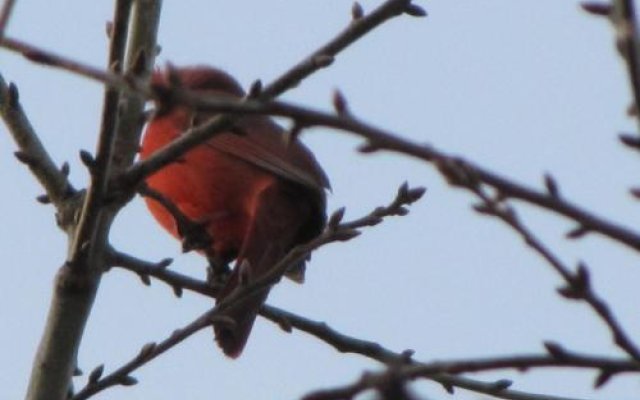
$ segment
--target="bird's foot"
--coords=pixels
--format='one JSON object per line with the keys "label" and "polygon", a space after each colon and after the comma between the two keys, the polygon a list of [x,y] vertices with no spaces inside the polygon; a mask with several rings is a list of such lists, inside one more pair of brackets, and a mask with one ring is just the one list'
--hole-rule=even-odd
{"label": "bird's foot", "polygon": [[231,269],[228,264],[220,260],[214,258],[208,257],[209,261],[209,265],[207,268],[207,276],[206,281],[212,288],[216,289],[221,289],[225,284],[231,272]]}

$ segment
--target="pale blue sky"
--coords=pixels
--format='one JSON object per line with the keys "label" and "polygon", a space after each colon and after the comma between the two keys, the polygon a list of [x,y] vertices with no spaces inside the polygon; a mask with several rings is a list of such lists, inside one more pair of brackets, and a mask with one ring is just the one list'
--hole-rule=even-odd
{"label": "pale blue sky", "polygon": [[[618,145],[617,133],[636,129],[624,113],[630,100],[624,67],[614,51],[612,31],[606,21],[584,15],[574,1],[457,0],[421,2],[431,15],[427,19],[397,18],[340,55],[332,67],[313,76],[283,98],[330,111],[332,89],[341,88],[355,115],[405,136],[466,157],[540,188],[544,171],[554,173],[564,195],[631,227],[638,226],[640,208],[626,192],[637,181],[638,156]],[[416,358],[424,361],[542,351],[542,340],[556,340],[572,350],[619,356],[604,327],[585,306],[564,301],[554,292],[561,280],[506,227],[470,211],[471,195],[448,188],[430,166],[387,154],[363,156],[353,151],[357,141],[343,134],[317,128],[302,138],[314,151],[333,182],[330,209],[347,206],[347,217],[356,217],[391,199],[402,180],[429,187],[427,194],[407,217],[390,219],[350,243],[330,245],[314,254],[304,287],[284,282],[271,292],[270,303],[328,323],[339,331],[383,344],[393,350],[416,349]],[[286,334],[269,322],[259,321],[240,360],[230,362],[215,348],[207,330],[134,374],[141,382],[135,387],[105,391],[99,399],[292,399],[316,388],[347,383],[379,365],[357,356],[345,356],[303,333]],[[330,38],[350,21],[350,1],[242,1],[166,0],[158,37],[163,49],[158,61],[179,64],[207,63],[229,69],[245,86],[258,77],[268,82]],[[0,354],[7,368],[0,375],[1,398],[23,397],[34,352],[42,330],[54,273],[65,257],[65,238],[55,227],[52,208],[39,205],[32,199],[43,191],[11,154],[16,148],[0,125],[0,183],[6,189],[0,201],[5,212],[0,238],[5,277],[0,283]],[[149,289],[127,272],[115,270],[104,278],[81,350],[80,366],[86,373],[102,362],[110,372],[135,354],[143,343],[160,340],[210,307],[209,300],[187,293],[177,301],[167,287],[156,282]],[[6,51],[0,51],[0,72],[19,87],[23,106],[56,161],[70,161],[73,184],[84,186],[88,177],[77,156],[79,148],[94,150],[102,88],[96,83],[32,64]],[[8,34],[100,67],[104,63],[107,42],[104,25],[111,15],[112,1],[19,1]],[[583,258],[592,268],[595,287],[608,298],[633,337],[640,339],[637,290],[640,274],[637,255],[594,235],[573,243],[562,238],[570,223],[527,208],[522,216],[570,265]],[[116,247],[152,261],[175,256],[174,269],[202,278],[205,260],[195,255],[181,256],[179,245],[155,224],[138,198],[118,218],[110,238]],[[591,390],[593,374],[553,370],[522,375],[508,371],[485,377],[515,379],[514,389],[603,400],[638,398],[638,378],[617,377],[601,391]],[[450,398],[437,384],[421,383],[415,387],[431,399]],[[460,391],[455,399],[472,400],[483,396]],[[362,1],[366,11],[382,1]]]}

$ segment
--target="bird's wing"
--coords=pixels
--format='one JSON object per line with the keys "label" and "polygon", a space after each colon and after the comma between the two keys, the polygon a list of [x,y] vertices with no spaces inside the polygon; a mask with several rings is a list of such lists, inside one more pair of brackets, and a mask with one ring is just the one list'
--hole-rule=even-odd
{"label": "bird's wing", "polygon": [[212,147],[221,152],[231,155],[256,166],[271,172],[280,177],[297,183],[316,190],[323,190],[323,183],[318,181],[314,176],[270,151],[259,144],[249,139],[239,135],[226,133],[218,136],[213,140],[207,143],[208,146]]}

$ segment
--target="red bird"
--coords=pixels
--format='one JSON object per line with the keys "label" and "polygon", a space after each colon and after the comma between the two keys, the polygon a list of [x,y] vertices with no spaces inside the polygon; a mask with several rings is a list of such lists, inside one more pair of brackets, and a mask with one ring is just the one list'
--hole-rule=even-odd
{"label": "red bird", "polygon": [[[227,263],[235,259],[236,264],[218,298],[218,302],[236,290],[246,279],[253,281],[265,275],[292,247],[310,240],[321,232],[326,222],[326,198],[325,189],[329,188],[328,178],[308,148],[296,140],[287,142],[282,128],[265,116],[245,116],[238,120],[232,132],[223,132],[185,154],[180,160],[165,167],[149,177],[146,181],[149,187],[160,193],[193,221],[202,222],[213,242],[204,252],[209,258]],[[167,106],[163,105],[147,126],[142,142],[141,156],[143,160],[170,143],[186,131],[195,123],[211,118],[212,114],[197,113],[182,105],[176,104]],[[169,72],[158,71],[153,75],[152,84],[157,87],[168,87],[170,73],[184,88],[204,93],[241,98],[245,93],[236,80],[219,69],[198,66],[174,69]],[[240,355],[246,343],[258,311],[268,295],[269,289],[265,289],[224,312],[236,322],[231,326],[214,328],[216,340],[226,355],[234,358]],[[180,238],[176,221],[170,212],[158,202],[148,197],[144,199],[154,218],[174,236]]]}

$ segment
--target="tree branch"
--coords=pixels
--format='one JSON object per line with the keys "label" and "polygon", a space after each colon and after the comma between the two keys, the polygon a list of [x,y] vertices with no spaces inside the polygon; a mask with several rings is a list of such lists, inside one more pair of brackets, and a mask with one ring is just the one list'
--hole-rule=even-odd
{"label": "tree branch", "polygon": [[[111,175],[112,157],[117,136],[122,133],[119,129],[119,117],[129,111],[118,108],[121,98],[119,89],[108,87],[105,93],[103,116],[95,160],[88,152],[81,152],[81,158],[90,170],[91,185],[84,199],[77,223],[74,217],[74,223],[68,231],[70,235],[70,245],[67,261],[56,276],[56,284],[47,322],[34,364],[27,394],[28,400],[43,399],[65,400],[70,389],[71,376],[76,366],[76,359],[84,328],[91,310],[105,263],[105,249],[109,229],[118,208],[109,203],[107,196],[108,184]],[[122,70],[127,43],[130,20],[131,0],[117,0],[115,9],[108,63],[110,68],[118,73]],[[155,35],[148,35],[146,39],[150,44],[131,38],[129,52],[135,54],[141,51],[136,46],[147,46],[155,49]],[[137,0],[136,7],[158,8],[160,3]],[[154,21],[139,21],[157,27],[157,11]],[[140,17],[137,13],[131,22],[133,26]]]}
{"label": "tree branch", "polygon": [[217,322],[227,322],[224,318],[220,318],[208,311],[189,324],[182,328],[175,330],[169,337],[158,343],[151,342],[144,345],[136,357],[108,375],[102,377],[104,366],[102,365],[95,368],[89,375],[88,384],[75,395],[71,400],[84,400],[99,392],[116,385],[130,386],[136,384],[138,380],[129,375],[131,372],[154,359],[177,345],[195,333]]}
{"label": "tree branch", "polygon": [[298,85],[304,79],[319,69],[323,68],[332,63],[335,56],[343,50],[366,34],[387,21],[401,14],[410,8],[419,7],[411,4],[412,0],[388,0],[367,15],[361,15],[354,17],[349,26],[333,39],[318,49],[263,89],[257,98],[264,100],[275,98],[287,90]]}
{"label": "tree branch", "polygon": [[640,120],[638,110],[640,106],[640,40],[637,27],[635,9],[633,0],[613,0],[613,6],[611,14],[611,19],[616,31],[616,43],[619,51],[627,66],[630,83],[634,98],[634,109],[636,118],[640,127]]}
{"label": "tree branch", "polygon": [[[497,190],[506,197],[514,198],[545,209],[575,221],[587,232],[596,232],[640,252],[640,234],[584,209],[555,193],[539,191],[503,177],[487,169],[458,157],[450,155],[433,147],[417,143],[362,121],[349,113],[338,111],[338,115],[323,112],[275,100],[266,102],[250,100],[236,101],[213,96],[194,93],[173,87],[172,100],[191,107],[196,110],[240,115],[253,114],[263,114],[290,118],[300,127],[323,126],[332,128],[356,135],[367,141],[358,149],[365,154],[385,150],[410,156],[435,165],[443,177],[451,183],[451,167],[461,166],[468,174],[480,182]],[[146,169],[142,162],[135,165],[129,172],[138,169]],[[170,144],[165,150],[174,146]],[[197,126],[194,130],[202,129]]]}
{"label": "tree branch", "polygon": [[[121,85],[120,115],[118,121],[118,132],[116,136],[114,146],[115,150],[112,155],[114,171],[114,176],[122,172],[131,165],[138,151],[142,129],[145,122],[144,108],[148,95],[143,89],[148,87],[150,72],[153,68],[157,51],[156,36],[158,28],[161,6],[161,0],[136,0],[133,12],[129,45],[130,49],[126,59],[126,68],[123,78],[128,86]],[[125,199],[130,198],[133,194],[126,194]],[[137,90],[127,90],[133,87]]]}
{"label": "tree branch", "polygon": [[[356,382],[336,388],[319,390],[304,396],[301,400],[349,400],[366,391],[383,387],[388,384],[390,378],[404,382],[420,378],[431,379],[434,374],[459,374],[465,372],[489,371],[495,369],[513,369],[520,370],[538,367],[562,367],[611,370],[618,372],[629,371],[637,372],[640,368],[640,364],[631,362],[606,358],[576,355],[570,355],[566,353],[566,358],[558,359],[545,355],[529,355],[453,361],[422,363],[400,366],[391,366],[387,371],[380,373],[366,373]],[[571,398],[522,392],[508,389],[513,383],[508,380],[499,380],[489,384],[482,391],[475,389],[471,390],[499,398],[515,400],[579,400]]]}
{"label": "tree branch", "polygon": [[3,36],[9,21],[13,8],[15,4],[15,0],[5,0],[2,8],[0,11],[0,41]]}
{"label": "tree branch", "polygon": [[[388,365],[398,365],[407,364],[426,367],[424,377],[439,383],[450,392],[454,387],[494,396],[498,398],[516,400],[571,400],[563,397],[548,396],[512,390],[504,387],[505,381],[483,382],[453,374],[463,372],[478,372],[478,370],[508,368],[524,369],[530,367],[556,366],[553,363],[563,363],[567,357],[584,368],[592,367],[601,371],[600,376],[609,375],[626,371],[635,372],[640,370],[638,362],[570,353],[565,350],[558,351],[559,346],[553,347],[555,355],[544,356],[540,355],[503,357],[430,363],[418,362],[411,359],[411,351],[407,350],[399,353],[390,350],[375,342],[359,339],[339,332],[323,322],[315,321],[276,307],[265,305],[260,309],[260,315],[276,324],[288,333],[294,328],[309,334],[330,345],[342,353],[358,354]],[[173,288],[176,294],[181,294],[183,288],[215,299],[216,291],[204,281],[198,280],[168,269],[169,259],[155,263],[150,263],[125,254],[113,251],[111,261],[112,265],[126,269],[139,275],[147,283],[150,276],[166,283]],[[533,361],[529,366],[528,361]]]}
{"label": "tree branch", "polygon": [[[640,370],[640,364],[636,362],[609,358],[581,355],[564,350],[551,343],[547,344],[555,353],[547,355],[527,355],[481,359],[425,363],[411,360],[411,351],[407,350],[399,353],[390,350],[375,342],[360,339],[343,334],[323,322],[317,321],[265,304],[260,311],[261,316],[275,323],[286,332],[296,329],[309,334],[330,345],[342,353],[358,354],[388,365],[402,365],[407,364],[424,367],[422,377],[439,383],[451,393],[455,387],[489,395],[499,398],[515,400],[571,400],[566,398],[522,392],[508,389],[508,381],[485,382],[454,375],[463,372],[477,372],[485,370],[511,368],[522,370],[531,367],[564,366],[570,368],[572,362],[584,368],[593,368],[601,371],[599,377],[609,377],[624,371],[635,372]],[[150,276],[166,283],[173,288],[176,294],[181,294],[184,288],[215,299],[216,290],[204,282],[167,269],[170,260],[166,259],[158,263],[152,263],[140,260],[128,255],[113,251],[111,259],[111,264],[131,271],[139,275],[144,282],[148,282]]]}
{"label": "tree branch", "polygon": [[[439,383],[449,391],[455,387],[492,395],[499,398],[521,400],[568,400],[563,398],[515,391],[505,388],[505,381],[491,382],[483,382],[459,376],[452,375],[452,373],[469,372],[498,368],[525,368],[526,362],[532,360],[532,367],[548,366],[547,364],[560,364],[564,362],[555,359],[570,360],[585,367],[598,365],[597,369],[601,369],[601,375],[606,374],[611,376],[622,371],[637,371],[640,367],[636,362],[577,355],[566,351],[543,356],[536,356],[499,357],[490,359],[432,363],[421,363],[411,360],[411,350],[397,353],[385,348],[378,343],[355,338],[340,333],[323,322],[315,321],[265,304],[260,311],[260,315],[270,320],[287,332],[294,328],[310,334],[332,346],[340,352],[358,354],[388,365],[400,365],[407,364],[425,366],[433,369],[427,378]],[[155,264],[112,250],[109,262],[111,266],[118,266],[136,273],[145,284],[150,284],[150,276],[169,284],[178,296],[186,289],[215,298],[217,290],[206,283],[167,269],[171,259],[165,259]],[[329,226],[337,225],[350,230],[378,224],[382,215],[403,215],[403,200],[409,193],[418,194],[403,184],[394,200],[387,206],[378,208],[366,216],[349,222],[340,223],[344,209],[337,210],[330,219]],[[554,350],[560,348],[555,344]]]}
{"label": "tree branch", "polygon": [[[111,218],[103,212],[101,203],[106,186],[113,132],[115,126],[117,102],[119,97],[117,90],[108,88],[105,95],[105,106],[98,148],[98,157],[95,161],[85,154],[83,159],[91,171],[92,184],[84,201],[78,224],[70,229],[70,243],[68,260],[60,270],[56,278],[56,285],[43,336],[38,349],[28,388],[27,399],[64,399],[71,388],[71,381],[83,332],[97,292],[102,266],[102,251]],[[112,40],[109,58],[109,65],[116,67],[121,64],[126,44],[126,28],[128,21],[130,0],[120,0],[116,3],[114,20],[117,28]]]}
{"label": "tree branch", "polygon": [[[388,20],[400,14],[411,6],[411,0],[388,0],[370,14],[353,21],[350,26],[329,42],[313,53],[262,90],[252,94],[261,100],[271,99],[281,94],[317,70],[328,66],[336,55],[365,34]],[[132,166],[122,178],[120,183],[127,187],[133,187],[146,177],[174,161],[191,149],[206,141],[222,130],[230,128],[236,118],[228,115],[221,115],[197,127],[191,129],[183,134],[169,145],[158,151],[145,160]]]}
{"label": "tree branch", "polygon": [[[55,53],[49,50],[32,45],[17,39],[6,36],[0,39],[0,46],[4,48],[20,54],[32,62],[42,65],[61,69],[68,72],[106,84],[112,87],[122,89],[126,87],[130,87],[133,83],[128,81],[123,77],[106,70],[88,65],[75,60]],[[142,89],[136,86],[137,91]]]}
{"label": "tree branch", "polygon": [[[522,223],[515,209],[504,203],[504,197],[499,193],[496,200],[490,197],[472,180],[461,179],[458,184],[465,186],[476,194],[483,203],[473,207],[480,213],[498,218],[504,222],[520,235],[524,242],[544,259],[564,280],[567,285],[557,290],[559,294],[570,300],[582,300],[587,303],[605,324],[611,333],[613,342],[637,362],[640,362],[640,350],[623,328],[604,299],[595,292],[591,284],[589,269],[581,261],[575,273],[569,268]],[[466,173],[461,171],[461,175]]]}
{"label": "tree branch", "polygon": [[[128,375],[133,371],[201,329],[214,322],[229,323],[228,318],[220,315],[227,308],[265,287],[274,283],[296,262],[323,244],[351,239],[359,234],[357,228],[376,225],[385,217],[396,215],[406,215],[408,210],[404,207],[418,200],[425,193],[423,188],[410,189],[407,184],[402,184],[393,201],[387,206],[377,208],[367,216],[343,225],[339,224],[344,214],[344,207],[333,214],[325,231],[316,238],[307,243],[294,248],[264,276],[248,284],[216,305],[213,309],[203,314],[194,321],[158,345],[150,344],[143,347],[144,356],[139,355],[101,380],[99,374],[91,374],[87,386],[76,395],[75,400],[84,399],[97,392],[117,384],[132,384],[136,382]],[[184,286],[209,296],[215,296],[215,288],[206,288],[202,283],[166,270],[171,260],[164,260],[156,264],[144,262],[125,254],[110,250],[108,257],[109,264],[122,266],[137,273],[146,284],[150,275],[156,276],[172,286],[178,296]]]}
{"label": "tree branch", "polygon": [[[7,85],[0,74],[0,113],[19,150],[16,154],[19,160],[25,163],[46,191],[47,199],[52,202],[58,209],[62,208],[65,200],[75,192],[70,184],[64,171],[57,167],[38,137],[24,112],[20,103],[17,87],[13,84]],[[68,174],[68,166],[64,168]]]}

